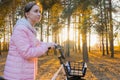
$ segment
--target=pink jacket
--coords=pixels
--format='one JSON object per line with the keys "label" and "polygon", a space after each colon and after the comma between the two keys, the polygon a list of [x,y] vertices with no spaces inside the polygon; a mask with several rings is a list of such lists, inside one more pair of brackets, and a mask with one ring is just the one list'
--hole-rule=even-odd
{"label": "pink jacket", "polygon": [[46,44],[46,43],[39,42],[36,38],[33,32],[29,29],[27,24],[18,24],[20,25],[16,25],[16,26],[13,33],[11,37],[9,48],[9,50],[5,66],[4,73],[4,78],[8,80],[35,80],[35,76],[37,69],[36,71],[37,63],[37,57],[38,57],[44,54],[48,49],[47,45]]}

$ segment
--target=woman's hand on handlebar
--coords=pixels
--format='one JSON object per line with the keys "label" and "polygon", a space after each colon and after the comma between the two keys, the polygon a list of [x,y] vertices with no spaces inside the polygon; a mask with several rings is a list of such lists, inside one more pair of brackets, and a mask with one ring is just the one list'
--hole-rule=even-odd
{"label": "woman's hand on handlebar", "polygon": [[56,45],[57,47],[57,44],[53,42],[47,44],[48,48],[48,49],[55,48]]}

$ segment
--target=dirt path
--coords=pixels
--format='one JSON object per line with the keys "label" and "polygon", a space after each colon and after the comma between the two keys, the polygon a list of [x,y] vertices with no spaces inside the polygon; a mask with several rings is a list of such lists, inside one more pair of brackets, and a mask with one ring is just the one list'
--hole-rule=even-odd
{"label": "dirt path", "polygon": [[58,60],[57,57],[53,56],[44,56],[39,58],[38,71],[38,80],[50,80],[54,74],[59,68],[60,65]]}
{"label": "dirt path", "polygon": [[[37,80],[51,80],[51,79],[60,66],[60,64],[58,58],[55,56],[47,56],[49,57],[43,56],[45,57],[40,57],[39,60],[39,75],[40,75]],[[97,80],[97,79],[91,71],[91,69],[90,71],[88,68],[87,73],[85,77],[86,80]],[[70,57],[66,59],[68,60],[73,61],[77,61],[75,62],[80,61],[81,61],[82,58],[80,54],[75,54],[77,55],[73,55]],[[56,80],[65,80],[65,76],[62,70],[61,71],[58,76]]]}
{"label": "dirt path", "polygon": [[91,71],[96,77],[97,79],[102,80],[119,80],[120,78],[120,61],[119,63],[120,59],[120,53],[118,54],[114,54],[117,56],[113,59],[109,57],[111,56],[101,56],[101,54],[90,54],[90,64],[89,62],[88,66]]}
{"label": "dirt path", "polygon": [[[89,56],[89,63],[87,63],[88,66],[87,73],[85,77],[86,80],[120,80],[120,53],[116,53],[115,56],[116,57],[112,59],[112,58],[109,57],[111,56],[101,56],[101,54],[99,53],[90,53]],[[59,61],[57,57],[57,56],[50,55],[48,56],[45,55],[40,57],[39,58],[38,71],[38,75],[37,80],[51,80],[51,79],[57,70],[59,69],[60,65]],[[1,57],[0,58],[0,76],[3,75],[4,66],[6,58],[6,53],[3,53],[5,54]],[[80,61],[82,58],[81,54],[75,54],[77,55],[72,55],[72,56],[68,58],[68,60],[75,61]],[[59,76],[58,76],[57,80],[66,80],[64,79],[65,77],[62,71],[61,71]]]}

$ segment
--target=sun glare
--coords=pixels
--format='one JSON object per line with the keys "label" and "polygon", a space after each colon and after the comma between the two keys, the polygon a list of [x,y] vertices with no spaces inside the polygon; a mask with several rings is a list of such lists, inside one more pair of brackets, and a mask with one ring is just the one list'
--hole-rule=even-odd
{"label": "sun glare", "polygon": [[93,46],[95,46],[98,42],[98,40],[97,35],[93,34],[92,33],[91,38],[90,45]]}
{"label": "sun glare", "polygon": [[[68,32],[67,34],[67,28],[64,28],[63,27],[61,36],[64,42],[65,41],[68,39],[68,34],[67,36]],[[74,33],[74,30],[72,29],[70,29],[69,35],[69,39],[72,40],[74,40],[74,35],[73,37]]]}
{"label": "sun glare", "polygon": [[[68,35],[67,35],[68,34],[67,32],[67,28],[63,28],[60,33],[59,36],[60,37],[60,42],[63,42],[66,41],[68,39]],[[96,34],[91,34],[91,38],[90,39],[92,39],[90,40],[90,46],[95,46],[96,44],[98,44],[98,36]],[[70,32],[69,32],[69,39],[70,41],[74,41],[74,38],[75,37],[74,34],[75,34],[75,31],[73,29],[70,29]],[[78,40],[78,33],[76,33],[76,40]],[[87,40],[89,44],[89,37],[87,38]],[[80,41],[82,41],[80,40]],[[76,42],[77,43],[77,42]],[[81,43],[82,43],[82,42]]]}

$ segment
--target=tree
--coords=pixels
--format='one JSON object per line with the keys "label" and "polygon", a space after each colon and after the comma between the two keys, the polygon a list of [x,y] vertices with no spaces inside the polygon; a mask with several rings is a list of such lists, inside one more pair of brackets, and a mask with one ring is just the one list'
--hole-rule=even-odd
{"label": "tree", "polygon": [[111,0],[109,0],[109,14],[110,22],[109,20],[110,24],[110,34],[109,32],[110,45],[111,57],[114,58],[114,46],[113,33],[113,27],[112,14],[112,5]]}

